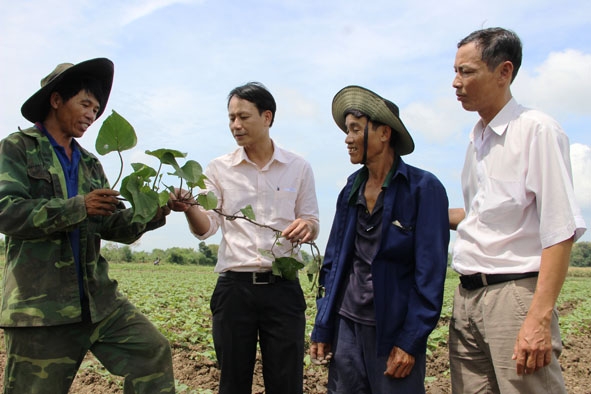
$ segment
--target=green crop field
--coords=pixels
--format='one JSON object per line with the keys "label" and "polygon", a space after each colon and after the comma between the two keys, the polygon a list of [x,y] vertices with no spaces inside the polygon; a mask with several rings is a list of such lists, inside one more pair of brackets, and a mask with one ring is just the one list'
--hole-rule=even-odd
{"label": "green crop field", "polygon": [[[137,264],[111,264],[111,277],[116,278],[120,285],[120,290],[146,314],[171,342],[177,345],[202,343],[208,345],[209,356],[214,358],[211,331],[209,304],[209,298],[213,290],[217,276],[211,267]],[[588,331],[591,327],[591,268],[571,268],[557,304],[561,311],[561,328],[566,340],[570,334]],[[444,301],[442,312],[442,320],[447,321],[451,314],[453,292],[459,281],[457,274],[449,269],[446,281]],[[307,296],[308,309],[307,334],[311,332],[315,311],[314,293],[306,278],[302,278],[302,285]],[[447,326],[443,323],[430,337],[429,349],[433,349],[443,344],[447,336]]]}
{"label": "green crop field", "polygon": [[[213,267],[172,265],[164,263],[158,266],[147,263],[111,263],[110,276],[118,281],[120,290],[147,316],[170,341],[176,350],[188,349],[191,359],[203,358],[214,361],[215,357],[211,332],[211,316],[209,308],[209,300],[218,275],[213,272]],[[591,268],[571,268],[557,304],[560,314],[560,322],[565,346],[580,347],[580,338],[587,337],[591,329]],[[430,337],[428,351],[432,358],[445,358],[449,317],[451,313],[453,292],[459,282],[457,274],[449,269],[446,281],[444,303],[440,323]],[[116,387],[115,392],[121,388],[121,379],[110,375],[94,360],[83,362],[80,373],[96,373]],[[307,299],[307,338],[311,331],[315,313],[314,293],[306,278],[301,278],[302,283]],[[211,393],[211,389],[202,389],[188,382],[177,381],[177,393]],[[432,372],[425,382],[433,384],[449,378],[448,372]],[[315,369],[306,356],[306,368]],[[591,349],[580,349],[585,354],[591,354]],[[584,391],[571,390],[571,392],[588,392]],[[585,381],[589,378],[581,377]]]}

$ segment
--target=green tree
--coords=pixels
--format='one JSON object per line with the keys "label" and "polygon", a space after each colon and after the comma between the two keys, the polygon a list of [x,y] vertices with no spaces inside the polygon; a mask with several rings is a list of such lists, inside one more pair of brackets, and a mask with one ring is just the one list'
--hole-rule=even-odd
{"label": "green tree", "polygon": [[574,267],[591,267],[591,242],[578,242],[573,245],[571,253],[570,261],[570,265]]}
{"label": "green tree", "polygon": [[133,262],[142,263],[152,262],[153,260],[151,257],[151,253],[149,253],[145,251],[136,251],[138,252],[133,252]]}
{"label": "green tree", "polygon": [[198,265],[202,255],[201,253],[195,251],[195,249],[174,247],[167,250],[167,256],[166,260],[173,264],[186,265],[193,264]]}
{"label": "green tree", "polygon": [[119,254],[119,248],[117,244],[112,242],[104,242],[101,248],[101,254],[107,261],[112,262],[118,262],[120,261]]}
{"label": "green tree", "polygon": [[125,245],[120,248],[119,249],[120,254],[119,255],[119,261],[124,262],[128,262],[128,263],[133,261],[133,253],[131,249],[128,245]]}
{"label": "green tree", "polygon": [[200,266],[201,265],[215,265],[217,262],[217,254],[214,254],[214,253],[209,246],[204,243],[203,241],[199,243],[199,252],[201,253],[202,257],[199,261]]}

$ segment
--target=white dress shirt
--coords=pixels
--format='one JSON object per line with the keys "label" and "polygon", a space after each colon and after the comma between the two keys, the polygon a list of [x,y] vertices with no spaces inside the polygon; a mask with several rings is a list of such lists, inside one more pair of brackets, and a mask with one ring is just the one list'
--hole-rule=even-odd
{"label": "white dress shirt", "polygon": [[459,224],[453,251],[453,269],[464,275],[473,273],[498,274],[539,271],[542,249],[566,240],[574,235],[576,240],[585,232],[586,226],[575,200],[572,179],[568,138],[557,122],[543,113],[522,107],[512,98],[487,126],[483,125],[480,119],[471,133],[462,174],[462,184],[466,214],[465,219]]}
{"label": "white dress shirt", "polygon": [[[240,210],[251,205],[255,214],[255,221],[273,228],[282,231],[298,217],[310,222],[314,228],[314,234],[318,234],[319,223],[318,216],[318,207],[313,173],[310,164],[300,156],[282,149],[273,143],[274,151],[272,159],[261,169],[248,158],[244,149],[240,147],[233,152],[212,160],[205,170],[207,191],[213,191],[218,199],[218,206],[225,215],[242,215]],[[290,256],[292,247],[291,243],[284,238],[279,239],[280,245],[275,244],[275,231],[258,226],[243,219],[229,220],[213,211],[206,211],[199,206],[208,216],[210,223],[209,231],[201,236],[194,234],[198,239],[205,239],[214,234],[221,227],[222,235],[215,272],[231,271],[267,271],[271,269],[273,257],[262,251],[272,250],[276,257]]]}

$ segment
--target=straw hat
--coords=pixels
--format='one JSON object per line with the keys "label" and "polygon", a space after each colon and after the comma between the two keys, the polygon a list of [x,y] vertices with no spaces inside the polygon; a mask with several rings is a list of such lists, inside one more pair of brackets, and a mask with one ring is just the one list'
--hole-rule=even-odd
{"label": "straw hat", "polygon": [[332,106],[332,113],[335,121],[341,130],[347,132],[345,121],[346,112],[352,110],[358,110],[365,114],[372,120],[390,126],[397,136],[395,148],[396,154],[401,156],[413,152],[414,148],[414,143],[411,136],[399,117],[399,109],[395,104],[388,100],[365,88],[358,86],[347,86],[338,92],[333,99]]}
{"label": "straw hat", "polygon": [[106,106],[113,82],[114,66],[110,60],[105,58],[96,58],[79,63],[75,65],[71,63],[63,63],[58,65],[51,73],[41,80],[41,88],[34,94],[22,105],[21,110],[22,115],[28,120],[32,122],[43,121],[49,105],[49,98],[61,81],[70,76],[76,75],[82,77],[90,76],[98,80],[102,87],[104,95],[103,102],[100,103],[100,108],[96,117],[97,119],[103,112]]}

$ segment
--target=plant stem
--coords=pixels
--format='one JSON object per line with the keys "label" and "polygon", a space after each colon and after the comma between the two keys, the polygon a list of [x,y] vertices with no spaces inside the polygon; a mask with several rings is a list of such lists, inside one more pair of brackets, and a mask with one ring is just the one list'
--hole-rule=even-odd
{"label": "plant stem", "polygon": [[156,190],[157,181],[158,179],[158,175],[159,175],[163,165],[161,161],[160,161],[158,169],[152,186],[152,190]]}
{"label": "plant stem", "polygon": [[112,189],[116,189],[115,188],[122,176],[124,163],[123,160],[123,158],[121,154],[121,151],[117,150],[118,156],[119,156],[121,165],[120,166],[120,170],[117,178],[115,182],[112,187]]}

